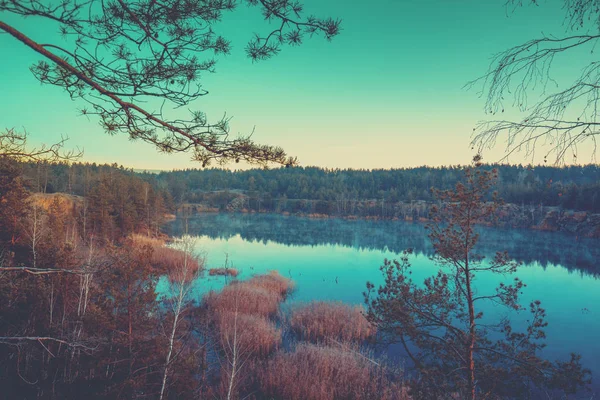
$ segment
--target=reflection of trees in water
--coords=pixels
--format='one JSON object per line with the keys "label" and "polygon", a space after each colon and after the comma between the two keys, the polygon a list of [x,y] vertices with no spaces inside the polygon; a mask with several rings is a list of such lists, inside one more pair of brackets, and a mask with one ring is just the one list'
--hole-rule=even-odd
{"label": "reflection of trees in water", "polygon": [[[290,246],[338,245],[360,249],[387,251],[398,253],[407,248],[413,248],[416,252],[432,256],[432,248],[427,236],[428,232],[423,224],[398,221],[378,221],[331,219],[316,219],[268,214],[215,214],[196,215],[188,220],[189,233],[208,236],[212,239],[228,239],[239,234],[243,240],[266,243],[270,241]],[[582,238],[578,239],[558,233],[514,229],[510,230],[480,227],[480,235],[479,252],[489,257],[497,251],[507,251],[514,259],[527,263],[537,262],[544,267],[550,264],[559,264],[567,268],[596,276],[600,274],[600,266],[596,263],[600,258],[600,241],[596,239]],[[182,232],[182,220],[175,220],[166,227],[170,234],[176,235]]]}

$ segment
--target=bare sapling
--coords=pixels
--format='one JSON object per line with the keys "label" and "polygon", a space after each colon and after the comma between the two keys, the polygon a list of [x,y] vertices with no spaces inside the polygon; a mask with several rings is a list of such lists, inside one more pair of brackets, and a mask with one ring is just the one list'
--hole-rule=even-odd
{"label": "bare sapling", "polygon": [[191,302],[190,295],[193,284],[202,272],[204,265],[204,260],[194,254],[195,240],[190,236],[184,236],[173,246],[184,254],[179,263],[173,265],[168,274],[171,297],[167,299],[172,316],[172,323],[168,332],[168,348],[164,363],[164,367],[160,395],[161,400],[165,397],[168,381],[169,370],[171,365],[175,359],[173,355],[175,347],[178,341],[178,329],[184,315],[189,308]]}

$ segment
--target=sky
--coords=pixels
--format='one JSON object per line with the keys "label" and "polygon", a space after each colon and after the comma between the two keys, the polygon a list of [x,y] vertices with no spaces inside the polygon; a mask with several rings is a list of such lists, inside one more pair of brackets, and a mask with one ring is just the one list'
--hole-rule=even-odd
{"label": "sky", "polygon": [[[297,156],[301,165],[334,168],[393,168],[429,165],[468,164],[474,154],[469,144],[476,122],[486,119],[484,103],[477,90],[464,88],[464,84],[484,74],[494,54],[543,34],[564,34],[564,11],[560,0],[543,0],[540,6],[526,6],[513,13],[506,12],[505,0],[427,0],[413,1],[391,0],[352,1],[346,0],[304,0],[306,13],[342,19],[342,33],[329,42],[319,37],[308,39],[299,47],[284,47],[278,56],[255,64],[244,55],[244,46],[255,31],[266,31],[268,27],[256,10],[245,7],[226,15],[218,29],[233,43],[232,54],[219,59],[215,73],[204,76],[202,84],[210,93],[189,106],[206,112],[209,118],[217,119],[225,113],[232,118],[230,132],[244,134],[254,131],[255,142],[282,146],[290,155]],[[42,85],[34,78],[28,68],[40,57],[8,35],[0,35],[0,128],[27,129],[31,145],[56,142],[62,135],[70,137],[66,147],[83,149],[83,161],[118,164],[138,169],[177,169],[201,167],[186,154],[159,154],[151,144],[130,140],[124,135],[110,136],[103,132],[96,119],[79,116],[77,109],[80,104],[71,100],[60,88]],[[7,21],[37,42],[55,36],[52,27],[32,18],[24,20],[0,13],[0,20]],[[557,65],[552,76],[559,81],[573,78],[570,63]],[[500,144],[483,156],[492,163],[502,158],[504,147]],[[508,159],[512,163],[531,162],[521,154]],[[505,116],[519,118],[518,111],[509,109]]]}

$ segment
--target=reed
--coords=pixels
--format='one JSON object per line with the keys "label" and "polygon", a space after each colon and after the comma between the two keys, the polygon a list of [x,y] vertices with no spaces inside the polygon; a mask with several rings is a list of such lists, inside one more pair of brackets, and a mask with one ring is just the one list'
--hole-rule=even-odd
{"label": "reed", "polygon": [[232,343],[234,337],[238,341],[237,345],[240,351],[244,353],[246,357],[252,357],[256,356],[263,357],[268,355],[279,348],[281,344],[281,332],[273,323],[263,316],[243,314],[229,311],[221,311],[215,317],[216,327],[222,343]]}
{"label": "reed", "polygon": [[168,276],[171,281],[185,281],[195,278],[204,265],[202,260],[183,250],[167,246],[164,239],[150,237],[138,234],[132,234],[129,238],[134,247],[148,247],[152,249],[152,253],[150,259],[151,264]]}
{"label": "reed", "polygon": [[294,288],[294,283],[289,279],[282,276],[276,271],[270,271],[268,274],[258,275],[247,281],[248,284],[254,287],[263,289],[278,296],[282,301]]}
{"label": "reed", "polygon": [[362,307],[356,306],[351,306],[338,302],[313,302],[308,304],[299,306],[292,310],[290,318],[290,325],[293,331],[298,335],[300,339],[309,341],[315,343],[326,343],[332,340],[344,342],[361,342],[371,337],[375,333],[375,329],[364,316]]}
{"label": "reed", "polygon": [[264,398],[271,398],[291,400],[332,400],[336,399],[359,400],[408,400],[407,391],[398,378],[384,367],[362,355],[355,352],[333,347],[303,343],[298,345],[294,352],[288,353],[280,351],[276,353],[274,357],[254,369],[258,369],[256,378],[259,390]]}
{"label": "reed", "polygon": [[205,297],[205,301],[209,308],[215,313],[226,312],[238,312],[244,314],[249,314],[267,317],[275,315],[278,311],[280,300],[279,296],[262,288],[254,286],[248,282],[233,282],[218,293],[211,292]]}
{"label": "reed", "polygon": [[211,268],[213,269],[209,269],[209,275],[212,276],[227,276],[236,277],[239,275],[239,271],[237,269],[233,268]]}

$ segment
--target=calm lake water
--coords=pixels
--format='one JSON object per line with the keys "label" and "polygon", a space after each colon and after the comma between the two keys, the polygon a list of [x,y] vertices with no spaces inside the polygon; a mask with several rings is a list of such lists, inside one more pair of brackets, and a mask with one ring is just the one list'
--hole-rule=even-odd
{"label": "calm lake water", "polygon": [[[432,250],[424,224],[396,221],[352,221],[336,219],[318,220],[298,217],[262,214],[205,214],[188,219],[188,233],[197,236],[196,246],[198,251],[206,254],[208,268],[222,267],[226,256],[241,273],[239,279],[274,270],[294,280],[297,288],[289,302],[304,302],[314,300],[334,300],[352,304],[362,304],[366,280],[379,285],[383,281],[379,268],[385,258],[394,259],[404,249],[413,248],[415,253],[412,259],[414,280],[418,282],[436,272],[439,267],[431,260]],[[600,393],[600,311],[600,240],[578,238],[557,233],[522,230],[504,230],[481,227],[479,252],[489,258],[497,251],[508,251],[513,258],[524,263],[517,274],[505,279],[511,280],[518,275],[527,285],[521,298],[521,304],[526,305],[533,300],[540,300],[547,311],[547,347],[543,355],[551,359],[567,359],[571,352],[581,353],[585,365],[594,371],[594,392]],[[224,283],[224,277],[207,277],[197,281],[194,294],[199,297],[207,291],[220,289]],[[480,294],[491,291],[502,278],[495,276],[480,276],[476,284]],[[184,224],[180,219],[167,224],[166,232],[174,236],[181,236]],[[528,318],[527,313],[513,314],[509,315],[516,328]],[[490,305],[481,310],[490,318],[497,317],[501,311]]]}

